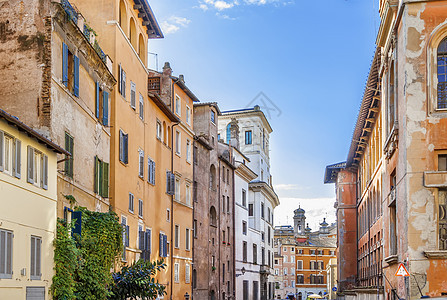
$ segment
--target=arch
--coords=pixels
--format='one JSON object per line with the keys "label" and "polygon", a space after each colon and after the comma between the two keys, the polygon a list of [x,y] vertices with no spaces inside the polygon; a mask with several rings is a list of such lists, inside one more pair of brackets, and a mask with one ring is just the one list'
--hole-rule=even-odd
{"label": "arch", "polygon": [[216,210],[214,206],[211,206],[210,211],[210,225],[217,226],[217,215]]}
{"label": "arch", "polygon": [[214,165],[211,165],[210,168],[210,180],[209,185],[210,183],[210,189],[214,189],[215,188],[216,180],[216,169]]}
{"label": "arch", "polygon": [[162,130],[163,128],[163,135],[162,139],[165,144],[167,145],[168,143],[168,137],[167,132],[166,123],[167,122],[163,121]]}
{"label": "arch", "polygon": [[138,54],[142,62],[146,65],[146,59],[147,55],[146,52],[146,48],[143,36],[140,32],[139,36],[138,47]]}
{"label": "arch", "polygon": [[119,11],[119,24],[124,33],[127,35],[127,9],[125,4],[123,0],[120,0]]}
{"label": "arch", "polygon": [[135,50],[138,49],[137,46],[137,35],[135,22],[133,18],[133,17],[130,18],[129,33],[129,39],[131,43]]}

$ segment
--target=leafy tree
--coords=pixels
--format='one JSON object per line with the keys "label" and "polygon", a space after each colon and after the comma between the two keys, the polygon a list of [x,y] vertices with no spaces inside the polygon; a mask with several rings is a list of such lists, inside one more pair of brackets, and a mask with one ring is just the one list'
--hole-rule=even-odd
{"label": "leafy tree", "polygon": [[162,259],[154,262],[146,261],[140,259],[129,266],[125,266],[118,272],[113,274],[114,283],[110,289],[111,294],[108,299],[113,300],[136,299],[141,299],[145,300],[158,298],[157,296],[166,294],[165,286],[159,283],[154,278],[157,272],[165,269],[166,265]]}

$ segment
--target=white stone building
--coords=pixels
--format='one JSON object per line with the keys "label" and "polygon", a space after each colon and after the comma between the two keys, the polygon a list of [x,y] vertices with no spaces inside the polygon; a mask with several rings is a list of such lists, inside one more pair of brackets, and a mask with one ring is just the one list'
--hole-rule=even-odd
{"label": "white stone building", "polygon": [[273,299],[275,291],[273,265],[274,248],[273,243],[273,212],[275,207],[279,205],[279,200],[272,186],[272,179],[270,173],[269,142],[269,136],[272,130],[268,121],[258,105],[252,108],[222,112],[219,118],[219,139],[239,150],[234,152],[237,169],[235,173],[235,200],[236,204],[235,217],[236,221],[235,226],[236,280],[236,299],[259,299],[263,300]]}

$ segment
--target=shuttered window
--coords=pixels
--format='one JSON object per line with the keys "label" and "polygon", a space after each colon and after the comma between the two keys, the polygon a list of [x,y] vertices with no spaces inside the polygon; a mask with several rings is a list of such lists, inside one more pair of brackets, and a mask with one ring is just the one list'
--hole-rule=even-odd
{"label": "shuttered window", "polygon": [[73,94],[77,97],[79,97],[79,59],[78,57],[74,55],[73,57],[74,61],[73,80],[74,83],[73,88]]}
{"label": "shuttered window", "polygon": [[167,170],[166,188],[167,186],[166,193],[170,195],[174,195],[175,191],[175,174],[174,174]]}
{"label": "shuttered window", "polygon": [[121,227],[122,225],[122,237],[123,247],[122,260],[125,261],[126,261],[126,247],[130,246],[129,245],[129,227],[127,224],[127,220],[125,216],[122,216]]}
{"label": "shuttered window", "polygon": [[107,198],[109,194],[109,163],[106,163],[102,161],[96,156],[95,155],[94,170],[94,182],[95,180],[94,188],[94,192],[102,197]]}
{"label": "shuttered window", "polygon": [[131,99],[130,104],[133,109],[137,108],[136,107],[136,85],[135,83],[131,81],[130,83],[131,87]]}
{"label": "shuttered window", "polygon": [[48,189],[48,156],[42,153],[30,146],[28,146],[27,151],[28,154],[27,159],[27,180],[28,182],[45,189]]}
{"label": "shuttered window", "polygon": [[129,211],[133,213],[134,211],[134,195],[131,193],[129,193]]}
{"label": "shuttered window", "polygon": [[63,43],[62,56],[62,83],[72,92],[74,96],[79,97],[79,68],[80,64],[79,59],[76,55],[73,55],[69,50],[67,44]]}
{"label": "shuttered window", "polygon": [[32,236],[31,239],[31,259],[30,274],[30,278],[33,280],[40,280],[41,278],[41,249],[42,239],[39,237]]}
{"label": "shuttered window", "polygon": [[188,228],[186,228],[185,239],[185,248],[186,250],[190,250],[190,229]]}
{"label": "shuttered window", "polygon": [[118,86],[119,92],[125,99],[126,97],[126,73],[121,66],[121,63],[119,66],[119,70],[118,75],[119,75]]}
{"label": "shuttered window", "polygon": [[178,283],[179,281],[179,263],[175,263],[174,266],[174,282]]}
{"label": "shuttered window", "polygon": [[139,96],[139,116],[141,120],[144,120],[144,99],[142,95],[140,93]]}
{"label": "shuttered window", "polygon": [[190,264],[186,263],[185,268],[185,283],[190,283]]}
{"label": "shuttered window", "polygon": [[141,252],[140,258],[146,261],[150,260],[151,248],[151,231],[150,229],[146,229],[146,231],[139,231],[139,248]]}
{"label": "shuttered window", "polygon": [[121,130],[120,129],[119,151],[119,155],[120,161],[127,165],[128,162],[128,134],[126,134]]}
{"label": "shuttered window", "polygon": [[11,136],[6,134],[2,131],[0,131],[0,171],[4,172],[8,174],[17,178],[21,178],[21,141]]}
{"label": "shuttered window", "polygon": [[12,261],[13,241],[13,233],[10,231],[0,229],[0,278],[12,278]]}
{"label": "shuttered window", "polygon": [[103,114],[102,123],[104,126],[108,126],[109,124],[109,107],[108,103],[109,99],[109,93],[105,91],[103,93],[103,100],[102,98],[103,104]]}
{"label": "shuttered window", "polygon": [[144,178],[144,151],[140,149],[139,152],[139,176],[140,178]]}
{"label": "shuttered window", "polygon": [[20,179],[21,177],[21,141],[17,139],[15,139],[14,156],[13,168],[13,172],[15,177]]}
{"label": "shuttered window", "polygon": [[148,182],[151,184],[155,185],[155,163],[149,156],[148,158]]}
{"label": "shuttered window", "polygon": [[143,215],[143,202],[140,198],[138,201],[138,213],[139,217],[141,217],[142,219]]}
{"label": "shuttered window", "polygon": [[65,175],[71,178],[73,178],[74,170],[73,166],[74,160],[73,155],[74,145],[74,141],[72,136],[66,132],[65,133],[65,150],[71,154],[71,156],[66,156],[65,159]]}

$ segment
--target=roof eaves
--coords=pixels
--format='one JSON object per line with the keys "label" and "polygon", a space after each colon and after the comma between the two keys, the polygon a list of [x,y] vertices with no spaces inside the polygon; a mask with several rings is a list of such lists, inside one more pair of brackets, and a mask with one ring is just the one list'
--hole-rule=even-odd
{"label": "roof eaves", "polygon": [[156,94],[148,93],[149,98],[154,102],[170,120],[170,121],[178,123],[180,123],[180,119],[175,115],[163,101],[158,94]]}
{"label": "roof eaves", "polygon": [[134,0],[135,4],[137,5],[141,5],[143,24],[144,25],[145,25],[147,29],[147,33],[149,38],[152,39],[164,38],[164,36],[159,25],[151,8],[147,0]]}

